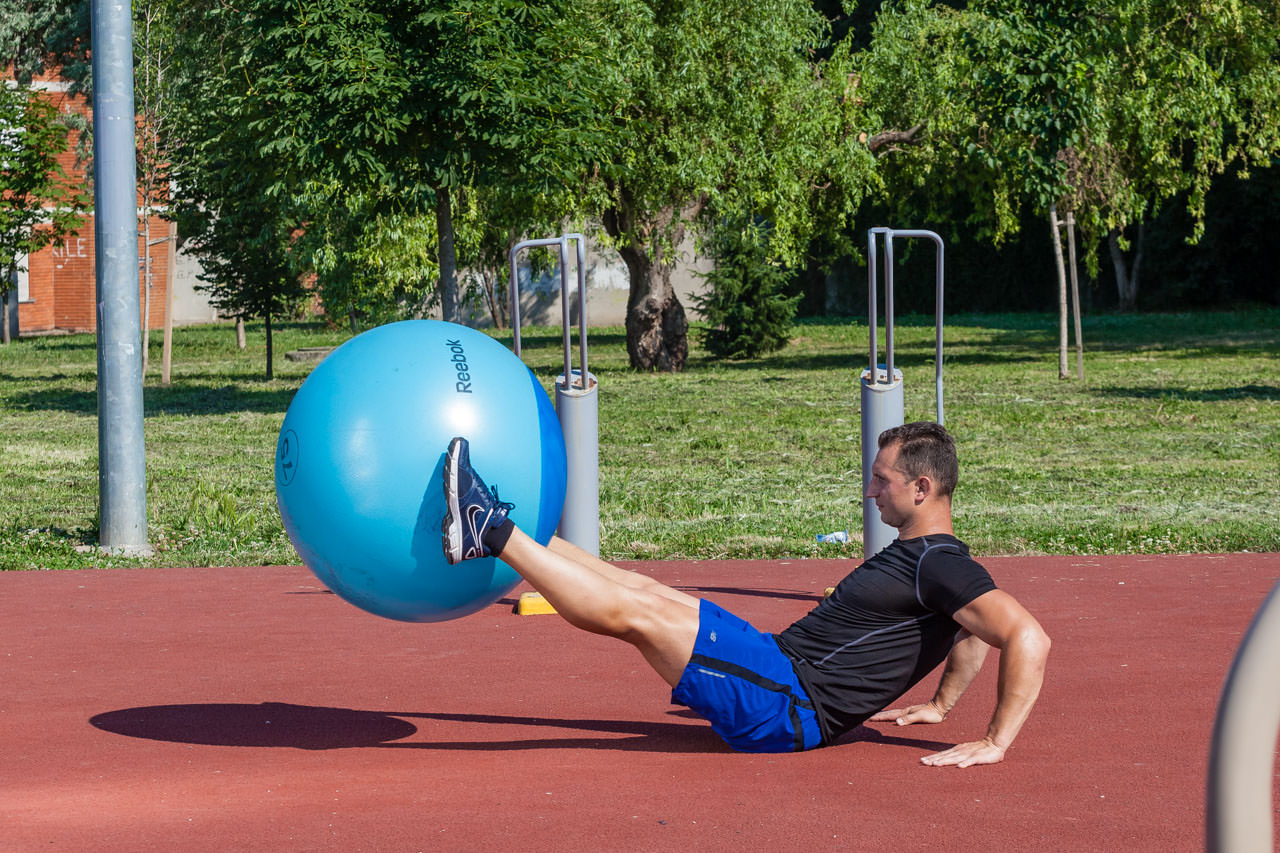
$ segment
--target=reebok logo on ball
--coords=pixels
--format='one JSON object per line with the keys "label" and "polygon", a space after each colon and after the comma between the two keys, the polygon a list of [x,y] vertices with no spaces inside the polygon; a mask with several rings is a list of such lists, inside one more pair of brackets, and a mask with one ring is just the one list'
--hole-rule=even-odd
{"label": "reebok logo on ball", "polygon": [[454,388],[457,393],[472,393],[471,386],[471,377],[466,355],[460,339],[447,339],[446,343],[452,354],[451,360],[457,375],[457,381]]}

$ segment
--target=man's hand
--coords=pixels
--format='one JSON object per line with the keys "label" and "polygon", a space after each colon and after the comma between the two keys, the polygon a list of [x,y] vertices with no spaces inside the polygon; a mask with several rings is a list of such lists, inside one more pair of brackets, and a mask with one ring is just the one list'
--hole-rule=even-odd
{"label": "man's hand", "polygon": [[957,766],[962,768],[977,765],[998,763],[1002,761],[1006,750],[985,738],[980,741],[959,744],[947,750],[920,758],[922,763],[931,766]]}
{"label": "man's hand", "polygon": [[934,724],[943,722],[947,715],[933,700],[926,703],[903,708],[883,710],[868,719],[872,722],[893,722],[900,726],[916,724]]}

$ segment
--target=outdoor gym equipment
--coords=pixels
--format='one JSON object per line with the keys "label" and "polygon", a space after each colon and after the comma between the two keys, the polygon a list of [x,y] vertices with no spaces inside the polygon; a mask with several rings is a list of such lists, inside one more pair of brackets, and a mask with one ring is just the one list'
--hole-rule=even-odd
{"label": "outdoor gym equipment", "polygon": [[[861,373],[863,523],[864,557],[871,557],[893,541],[898,531],[883,522],[874,500],[865,497],[878,447],[878,437],[883,431],[904,424],[904,394],[902,373],[894,367],[894,285],[893,242],[895,238],[930,238],[936,245],[935,299],[936,303],[936,343],[935,368],[936,421],[944,425],[942,362],[943,333],[944,246],[940,235],[928,230],[896,230],[878,226],[868,230],[869,367]],[[877,260],[878,237],[884,242],[885,288],[885,361],[882,365],[878,360]]]}
{"label": "outdoor gym equipment", "polygon": [[[516,357],[522,357],[520,304],[517,255],[525,249],[558,246],[561,287],[563,354],[563,373],[555,380],[555,407],[564,437],[567,459],[567,488],[558,536],[598,557],[600,543],[599,520],[598,384],[588,369],[587,322],[584,235],[573,233],[553,238],[534,239],[518,242],[510,251],[510,282],[512,311],[513,347]],[[571,364],[571,328],[569,302],[568,245],[571,240],[576,243],[580,368],[574,369]]]}
{"label": "outdoor gym equipment", "polygon": [[1259,610],[1240,645],[1224,686],[1211,739],[1206,797],[1206,850],[1210,853],[1267,853],[1274,849],[1273,792],[1274,747],[1280,732],[1280,679],[1276,678],[1275,661],[1280,649],[1280,583],[1276,584]]}

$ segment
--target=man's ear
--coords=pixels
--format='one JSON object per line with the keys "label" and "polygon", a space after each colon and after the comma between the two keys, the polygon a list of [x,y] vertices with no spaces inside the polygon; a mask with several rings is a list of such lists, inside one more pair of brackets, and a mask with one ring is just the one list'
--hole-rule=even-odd
{"label": "man's ear", "polygon": [[930,478],[922,475],[914,480],[914,499],[916,504],[920,504],[933,494],[935,487]]}

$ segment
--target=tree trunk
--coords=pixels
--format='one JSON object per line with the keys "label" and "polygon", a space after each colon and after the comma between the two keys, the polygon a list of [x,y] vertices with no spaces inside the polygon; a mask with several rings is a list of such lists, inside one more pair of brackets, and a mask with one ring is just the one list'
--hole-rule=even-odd
{"label": "tree trunk", "polygon": [[493,328],[499,330],[506,327],[506,314],[504,302],[499,298],[501,283],[500,273],[495,270],[481,271],[481,278],[485,301],[493,324]]}
{"label": "tree trunk", "polygon": [[235,332],[238,351],[244,351],[247,346],[246,334],[244,317],[239,315],[236,319]]}
{"label": "tree trunk", "polygon": [[145,378],[149,366],[149,355],[150,327],[149,323],[151,303],[152,275],[151,256],[150,223],[150,216],[146,214],[144,207],[143,236],[144,251],[142,260],[143,266],[143,306],[142,329],[142,373]]}
{"label": "tree trunk", "polygon": [[1080,381],[1084,381],[1084,371],[1082,331],[1078,277],[1078,265],[1076,252],[1075,225],[1074,212],[1068,211],[1066,219],[1068,246],[1068,257],[1070,273],[1071,299],[1071,308],[1074,320],[1074,335],[1076,347],[1077,363],[1077,377]]}
{"label": "tree trunk", "polygon": [[1108,246],[1116,276],[1120,311],[1130,311],[1136,307],[1136,299],[1139,289],[1141,263],[1143,258],[1144,225],[1139,222],[1137,237],[1133,247],[1133,259],[1131,264],[1126,261],[1125,254],[1119,243],[1120,229],[1113,229],[1108,235]]}
{"label": "tree trunk", "polygon": [[165,308],[162,347],[162,385],[168,387],[171,382],[174,286],[176,275],[176,261],[177,227],[176,222],[170,221],[168,229],[168,239],[166,244],[167,258]]}
{"label": "tree trunk", "polygon": [[0,283],[0,341],[5,345],[11,344],[11,323],[9,301],[10,303],[10,293],[17,288],[17,275],[15,269],[8,269],[4,271],[4,279]]}
{"label": "tree trunk", "polygon": [[1051,205],[1049,213],[1058,284],[1059,339],[1059,379],[1069,379],[1068,353],[1067,280],[1063,255],[1059,220],[1056,213],[1056,205]]}
{"label": "tree trunk", "polygon": [[267,381],[271,381],[274,377],[273,366],[273,339],[271,319],[271,315],[269,312],[264,315],[264,319],[266,340],[266,377]]}
{"label": "tree trunk", "polygon": [[[639,217],[626,202],[627,194],[622,191],[623,202],[606,212],[602,218],[607,233],[616,238],[626,236],[619,251],[628,269],[630,286],[626,317],[627,347],[631,366],[638,370],[682,372],[687,360],[687,318],[671,283],[672,260],[663,245],[675,247],[682,241],[685,230],[684,225],[671,226],[676,214],[674,207],[663,208],[651,217]],[[689,219],[696,215],[703,202],[696,202],[692,209],[684,213]],[[659,242],[669,238],[669,243]]]}
{"label": "tree trunk", "polygon": [[440,275],[439,287],[441,300],[442,318],[448,322],[459,322],[459,301],[456,257],[450,195],[447,186],[436,187],[437,209],[437,223]]}
{"label": "tree trunk", "polygon": [[676,372],[683,370],[687,359],[687,322],[685,312],[674,291],[671,281],[671,267],[665,263],[652,261],[642,246],[632,246],[620,250],[631,279],[626,319],[627,345],[631,367],[640,370],[658,370]]}

